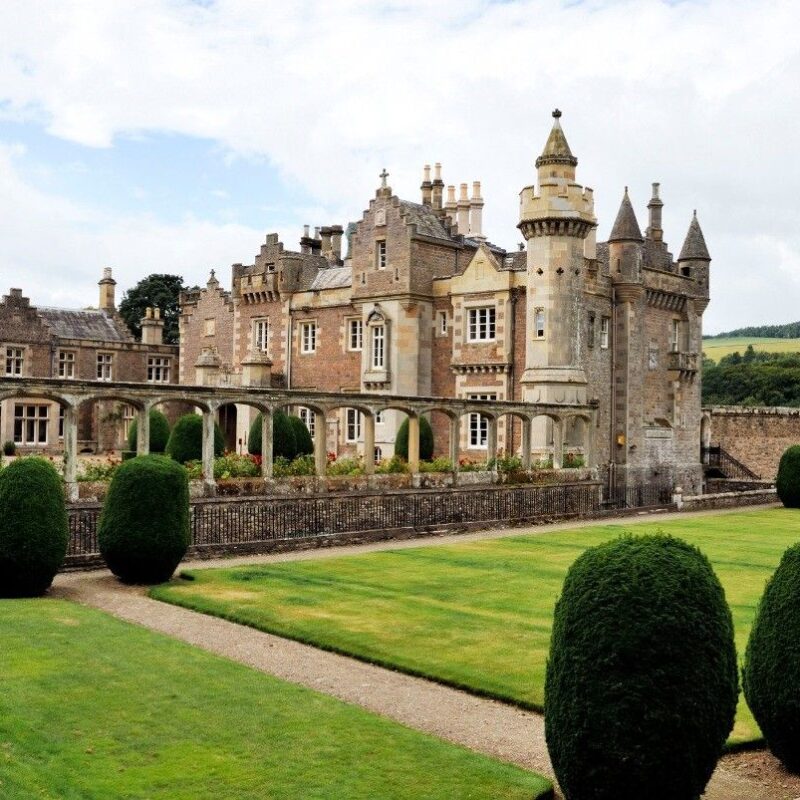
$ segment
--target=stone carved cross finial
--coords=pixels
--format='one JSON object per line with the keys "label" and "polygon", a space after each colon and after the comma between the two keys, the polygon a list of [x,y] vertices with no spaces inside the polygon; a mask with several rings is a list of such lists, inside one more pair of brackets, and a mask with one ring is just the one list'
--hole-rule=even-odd
{"label": "stone carved cross finial", "polygon": [[389,174],[384,166],[383,171],[382,171],[379,176],[382,182],[381,184],[381,188],[387,188],[387,179]]}

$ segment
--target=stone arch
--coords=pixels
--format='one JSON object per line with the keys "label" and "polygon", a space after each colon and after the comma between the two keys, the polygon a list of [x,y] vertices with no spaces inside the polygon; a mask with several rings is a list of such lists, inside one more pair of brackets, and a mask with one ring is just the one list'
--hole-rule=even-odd
{"label": "stone arch", "polygon": [[592,442],[593,430],[592,426],[594,421],[592,415],[580,412],[565,415],[563,419],[564,435],[564,444],[567,450],[564,465],[568,467],[575,465],[570,463],[570,456],[580,463],[578,459],[582,460],[584,466],[592,468],[593,452]]}

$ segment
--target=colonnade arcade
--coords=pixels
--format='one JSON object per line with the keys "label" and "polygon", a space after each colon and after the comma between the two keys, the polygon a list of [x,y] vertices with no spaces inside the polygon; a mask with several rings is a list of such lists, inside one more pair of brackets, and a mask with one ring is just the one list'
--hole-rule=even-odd
{"label": "colonnade arcade", "polygon": [[[586,467],[595,467],[592,449],[593,431],[596,426],[596,407],[592,405],[525,403],[521,402],[397,396],[366,393],[331,393],[258,387],[242,388],[124,383],[103,383],[27,378],[1,378],[0,383],[0,402],[13,398],[39,398],[58,403],[63,410],[64,472],[67,485],[74,489],[77,474],[78,412],[86,404],[109,401],[127,404],[137,411],[137,454],[149,453],[149,411],[160,404],[177,402],[194,406],[203,417],[202,458],[204,479],[213,493],[214,432],[215,418],[219,409],[230,404],[250,406],[263,414],[262,437],[262,475],[268,480],[273,474],[272,423],[274,412],[288,408],[305,407],[314,415],[314,457],[317,476],[325,475],[327,464],[326,418],[342,408],[354,408],[363,415],[364,453],[374,452],[376,415],[388,410],[397,410],[407,415],[409,422],[408,465],[412,474],[419,471],[419,418],[434,411],[446,415],[449,421],[449,454],[454,470],[458,471],[460,434],[463,417],[478,413],[487,421],[487,461],[492,462],[497,456],[497,425],[502,416],[511,415],[521,420],[521,457],[524,470],[532,466],[532,434],[535,418],[544,417],[552,421],[553,449],[553,469],[562,469],[565,429],[575,420],[580,420],[583,431],[583,456]],[[374,458],[365,459],[365,472],[369,475],[375,472]]]}

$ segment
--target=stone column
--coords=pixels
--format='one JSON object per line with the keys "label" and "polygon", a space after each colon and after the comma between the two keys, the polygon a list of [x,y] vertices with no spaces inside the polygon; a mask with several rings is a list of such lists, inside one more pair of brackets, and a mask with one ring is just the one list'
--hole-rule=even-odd
{"label": "stone column", "polygon": [[137,455],[145,455],[149,454],[150,448],[150,423],[149,408],[145,405],[138,410],[137,419]]}
{"label": "stone column", "polygon": [[271,411],[265,411],[262,415],[262,438],[261,442],[262,462],[262,477],[270,480],[273,476],[273,417]]}
{"label": "stone column", "polygon": [[326,473],[327,461],[327,456],[326,415],[315,410],[315,426],[314,449],[316,476],[320,477],[324,477]]}
{"label": "stone column", "polygon": [[77,411],[73,406],[64,407],[64,449],[63,453],[64,465],[64,473],[67,491],[67,496],[70,501],[78,500],[77,465],[78,431],[77,418]]}
{"label": "stone column", "polygon": [[593,461],[594,457],[593,450],[593,441],[595,425],[594,414],[590,420],[583,420],[584,434],[584,440],[583,444],[584,454],[584,466],[589,469],[594,469]]}
{"label": "stone column", "polygon": [[415,415],[407,417],[409,422],[408,433],[408,463],[410,474],[415,474],[419,472],[419,417]]}
{"label": "stone column", "polygon": [[450,418],[449,427],[450,434],[449,449],[449,457],[453,468],[453,472],[457,473],[459,469],[460,439],[460,416],[455,416]]}
{"label": "stone column", "polygon": [[521,457],[523,469],[529,471],[532,465],[532,421],[529,417],[522,420],[521,445]]}
{"label": "stone column", "polygon": [[564,422],[560,419],[553,421],[553,469],[562,469],[563,463]]}
{"label": "stone column", "polygon": [[204,483],[208,494],[213,495],[217,486],[214,477],[214,435],[215,427],[214,410],[210,409],[202,412],[203,423],[202,430],[203,435],[202,440],[202,467],[204,478]]}
{"label": "stone column", "polygon": [[364,462],[366,475],[373,475],[375,472],[375,421],[374,414],[367,411],[364,415]]}
{"label": "stone column", "polygon": [[497,468],[496,460],[497,458],[497,428],[498,422],[496,417],[487,417],[487,462],[491,463],[494,462],[491,467],[491,471],[497,473]]}

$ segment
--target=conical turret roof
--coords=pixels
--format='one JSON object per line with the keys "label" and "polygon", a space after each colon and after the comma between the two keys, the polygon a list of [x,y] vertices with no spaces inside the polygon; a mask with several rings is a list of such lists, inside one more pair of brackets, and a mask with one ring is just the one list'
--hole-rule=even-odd
{"label": "conical turret roof", "polygon": [[572,153],[560,124],[561,111],[556,109],[551,113],[555,121],[542,153],[536,160],[536,168],[548,164],[568,164],[573,166],[577,166],[578,160]]}
{"label": "conical turret roof", "polygon": [[703,260],[710,261],[711,258],[706,245],[704,237],[697,218],[696,210],[695,210],[685,239],[677,261],[692,260]]}
{"label": "conical turret roof", "polygon": [[627,186],[616,218],[608,240],[609,242],[626,240],[643,241],[643,237],[632,205],[629,198]]}

